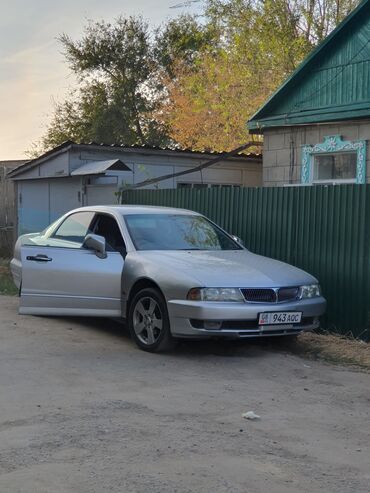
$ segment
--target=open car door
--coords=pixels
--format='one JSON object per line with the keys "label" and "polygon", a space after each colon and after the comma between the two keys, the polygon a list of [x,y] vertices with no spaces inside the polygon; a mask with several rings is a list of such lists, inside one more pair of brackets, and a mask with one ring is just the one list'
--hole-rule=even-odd
{"label": "open car door", "polygon": [[[20,304],[19,313],[24,314],[47,315],[102,316],[115,317],[121,317],[121,285],[124,257],[118,251],[107,251],[105,258],[101,258],[92,250],[87,249],[82,246],[84,238],[90,231],[90,225],[93,219],[94,213],[80,212],[67,217],[53,237],[43,239],[36,244],[33,238],[21,246],[22,275]],[[81,217],[84,213],[91,216]]]}

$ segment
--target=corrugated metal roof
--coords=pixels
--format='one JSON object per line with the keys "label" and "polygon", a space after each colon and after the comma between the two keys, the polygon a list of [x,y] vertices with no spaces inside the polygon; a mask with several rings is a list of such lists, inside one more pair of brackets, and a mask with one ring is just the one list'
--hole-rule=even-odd
{"label": "corrugated metal roof", "polygon": [[370,0],[365,0],[345,18],[329,36],[308,56],[298,68],[251,118],[248,123],[248,128],[256,133],[262,133],[264,128],[351,119],[370,116]]}
{"label": "corrugated metal roof", "polygon": [[76,176],[84,176],[89,175],[102,174],[109,170],[132,171],[129,167],[124,164],[120,159],[114,159],[116,160],[96,161],[92,161],[87,163],[83,165],[71,172],[71,175]]}
{"label": "corrugated metal roof", "polygon": [[[66,151],[73,148],[78,149],[99,149],[103,148],[107,150],[117,151],[122,150],[136,152],[142,151],[147,153],[154,152],[161,153],[186,154],[205,159],[210,156],[221,156],[226,153],[222,152],[197,151],[190,149],[186,149],[163,147],[142,145],[111,144],[90,142],[88,143],[76,143],[72,141],[66,141],[36,158],[25,163],[16,169],[9,172],[7,176],[11,177],[16,176],[49,159],[50,157]],[[243,152],[230,159],[242,159],[248,161],[262,161],[262,153],[254,153]],[[256,141],[256,148],[260,144]]]}
{"label": "corrugated metal roof", "polygon": [[[216,156],[224,154],[226,151],[218,152],[220,151],[215,151],[195,150],[190,148],[172,147],[151,146],[146,144],[141,145],[135,144],[131,145],[112,143],[114,144],[99,143],[91,141],[93,142],[74,144],[78,146],[80,145],[83,146],[87,145],[90,146],[94,146],[114,148],[139,150],[158,151],[178,153],[185,153]],[[237,156],[244,157],[254,157],[259,158],[261,155],[261,153],[254,153],[241,151]],[[260,143],[256,142],[256,147]]]}

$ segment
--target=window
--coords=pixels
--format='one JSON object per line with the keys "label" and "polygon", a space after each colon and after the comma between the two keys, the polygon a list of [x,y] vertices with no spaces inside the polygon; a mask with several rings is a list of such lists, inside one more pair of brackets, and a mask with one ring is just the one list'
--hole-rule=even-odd
{"label": "window", "polygon": [[221,184],[212,184],[211,187],[212,189],[216,188],[221,189],[227,189],[234,188],[232,189],[239,188],[240,188],[240,185]]}
{"label": "window", "polygon": [[122,254],[126,254],[126,249],[124,241],[121,233],[119,227],[115,218],[109,215],[105,214],[98,214],[96,217],[93,228],[94,234],[96,234],[104,237],[106,241],[106,247],[107,251],[116,251]]}
{"label": "window", "polygon": [[313,180],[314,182],[325,181],[349,180],[354,181],[356,180],[356,171],[357,157],[356,153],[336,153],[334,154],[330,154],[314,155],[314,173]]}
{"label": "window", "polygon": [[346,141],[337,135],[325,137],[323,142],[313,145],[304,145],[302,149],[301,183],[305,184],[326,183],[357,183],[361,184],[366,182],[366,140],[350,141]]}
{"label": "window", "polygon": [[[92,220],[94,216],[94,212],[87,212],[83,212],[75,213],[67,217],[52,235],[51,238],[71,242],[68,246],[72,248],[80,248],[87,234],[91,233],[90,226]],[[59,246],[67,246],[62,244]]]}
{"label": "window", "polygon": [[125,216],[125,220],[131,237],[137,250],[229,250],[241,250],[240,246],[219,228],[202,216],[179,214],[130,214]]}
{"label": "window", "polygon": [[177,188],[180,189],[204,189],[225,188],[240,188],[239,184],[233,185],[235,184],[221,184],[215,183],[217,184],[203,183],[177,183]]}

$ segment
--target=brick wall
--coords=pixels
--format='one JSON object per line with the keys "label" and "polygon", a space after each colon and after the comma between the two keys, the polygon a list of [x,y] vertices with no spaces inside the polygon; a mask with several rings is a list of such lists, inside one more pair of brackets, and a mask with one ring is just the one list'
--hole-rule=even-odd
{"label": "brick wall", "polygon": [[[279,186],[290,183],[300,183],[301,163],[301,146],[308,144],[313,145],[322,142],[327,135],[340,135],[343,140],[355,140],[362,139],[370,141],[370,121],[360,121],[362,122],[341,123],[309,125],[297,127],[287,127],[283,129],[269,129],[264,132],[263,165],[263,182],[264,186]],[[367,153],[367,183],[370,183],[370,149],[368,144]]]}

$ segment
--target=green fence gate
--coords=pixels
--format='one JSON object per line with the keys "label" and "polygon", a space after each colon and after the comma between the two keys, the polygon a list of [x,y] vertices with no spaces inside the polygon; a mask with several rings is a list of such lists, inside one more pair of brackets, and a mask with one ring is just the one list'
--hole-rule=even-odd
{"label": "green fence gate", "polygon": [[190,209],[206,215],[229,232],[242,238],[247,248],[256,253],[288,262],[309,272],[318,278],[328,302],[327,314],[323,320],[322,326],[329,330],[370,340],[370,185],[341,185],[335,186],[253,188],[223,188],[192,190],[185,189],[173,190],[134,190],[123,192],[122,202],[128,204],[159,205]]}

